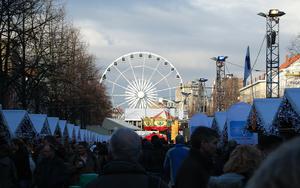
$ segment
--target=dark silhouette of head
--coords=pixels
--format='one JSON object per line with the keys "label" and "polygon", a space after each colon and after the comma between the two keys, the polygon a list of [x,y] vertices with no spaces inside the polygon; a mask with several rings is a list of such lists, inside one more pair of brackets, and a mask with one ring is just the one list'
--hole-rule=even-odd
{"label": "dark silhouette of head", "polygon": [[195,129],[191,136],[191,145],[193,149],[195,149],[199,150],[203,153],[205,153],[208,155],[212,155],[216,152],[218,140],[219,135],[218,134],[215,130],[211,129],[212,128],[204,127],[200,126]]}
{"label": "dark silhouette of head", "polygon": [[296,188],[300,187],[300,167],[299,169],[300,163],[300,138],[298,137],[281,145],[280,147],[270,154],[262,164],[248,183],[247,188],[267,188],[265,187],[272,188]]}
{"label": "dark silhouette of head", "polygon": [[124,128],[123,128],[116,130],[111,137],[109,147],[109,151],[113,159],[116,160],[130,161],[137,162],[140,156],[141,152],[141,140],[139,136],[132,130]]}

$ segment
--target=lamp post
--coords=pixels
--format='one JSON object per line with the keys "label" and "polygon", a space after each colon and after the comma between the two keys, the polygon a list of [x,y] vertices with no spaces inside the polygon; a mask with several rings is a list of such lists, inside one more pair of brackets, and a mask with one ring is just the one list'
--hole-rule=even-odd
{"label": "lamp post", "polygon": [[223,108],[225,107],[224,103],[224,99],[225,95],[223,83],[222,82],[225,77],[225,62],[228,57],[229,56],[220,56],[216,57],[210,58],[216,62],[216,110],[218,111],[222,111],[226,110]]}
{"label": "lamp post", "polygon": [[263,17],[266,18],[266,36],[267,40],[266,47],[266,97],[269,98],[275,97],[279,97],[279,86],[280,88],[279,79],[279,18],[284,15],[285,15],[285,13],[276,9],[272,9],[267,13],[258,13],[258,15]]}

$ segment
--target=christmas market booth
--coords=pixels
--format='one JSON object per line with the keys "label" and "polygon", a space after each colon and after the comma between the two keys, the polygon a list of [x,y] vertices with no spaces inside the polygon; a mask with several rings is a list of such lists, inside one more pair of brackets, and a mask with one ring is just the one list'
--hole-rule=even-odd
{"label": "christmas market booth", "polygon": [[262,134],[267,135],[271,135],[275,134],[276,131],[275,131],[273,126],[275,118],[278,112],[280,104],[281,104],[282,100],[281,98],[261,98],[259,99],[255,99],[254,98],[253,103],[249,116],[247,120],[247,129],[250,131],[258,133],[260,135]]}
{"label": "christmas market booth", "polygon": [[59,123],[58,125],[59,119],[58,117],[48,117],[47,120],[48,118],[48,123],[50,128],[51,134],[51,135],[55,136],[57,135],[61,137],[60,132]]}
{"label": "christmas market booth", "polygon": [[212,125],[212,129],[216,130],[221,138],[222,140],[222,133],[225,126],[226,122],[227,115],[226,112],[215,112],[215,114]]}
{"label": "christmas market booth", "polygon": [[66,126],[67,122],[66,120],[59,120],[59,128],[61,137],[60,137],[62,140],[64,144],[65,140],[66,142],[68,138],[68,130]]}
{"label": "christmas market booth", "polygon": [[7,140],[9,140],[11,137],[10,130],[9,132],[8,126],[5,120],[2,110],[0,108],[0,135],[6,139]]}
{"label": "christmas market booth", "polygon": [[251,110],[251,105],[248,104],[243,102],[239,102],[239,103],[234,104],[228,109],[227,114],[227,118],[225,126],[222,133],[223,141],[226,142],[230,140],[234,140],[239,144],[250,144],[254,145],[258,143],[257,133],[255,133],[248,131],[246,126],[247,120]]}
{"label": "christmas market booth", "polygon": [[37,136],[42,137],[40,136],[51,135],[51,132],[47,118],[47,115],[45,114],[29,114],[29,117],[34,127],[37,132]]}
{"label": "christmas market booth", "polygon": [[15,138],[16,137],[27,138],[31,138],[31,139],[35,137],[37,133],[28,115],[27,111],[23,110],[2,110],[4,116],[3,116],[7,124],[8,129],[10,133],[11,137]]}
{"label": "christmas market booth", "polygon": [[198,127],[200,126],[211,127],[210,125],[210,121],[207,116],[206,114],[202,113],[198,113],[194,115],[193,115],[189,121],[188,123],[190,134],[191,137],[192,132]]}
{"label": "christmas market booth", "polygon": [[287,88],[285,90],[283,98],[274,121],[273,128],[273,133],[282,137],[285,139],[289,139],[300,134],[300,88]]}
{"label": "christmas market booth", "polygon": [[168,139],[174,140],[175,138],[178,134],[179,125],[178,123],[178,119],[170,115],[171,114],[167,111],[164,110],[152,117],[147,117],[143,118],[143,129],[147,131],[158,131],[168,137]]}

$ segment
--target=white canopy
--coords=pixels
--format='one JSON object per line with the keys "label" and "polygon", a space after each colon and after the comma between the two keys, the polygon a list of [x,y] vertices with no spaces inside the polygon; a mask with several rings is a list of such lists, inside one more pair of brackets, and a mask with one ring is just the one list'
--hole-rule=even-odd
{"label": "white canopy", "polygon": [[290,103],[291,104],[293,108],[300,117],[300,88],[286,88],[285,91],[284,95]]}
{"label": "white canopy", "polygon": [[69,140],[72,140],[73,139],[75,135],[74,134],[74,124],[67,123],[66,127],[67,127],[68,134]]}
{"label": "white canopy", "polygon": [[[8,126],[8,130],[10,131],[10,135],[13,137],[21,136],[23,135],[28,136],[32,136],[37,133],[32,124],[32,123],[29,118],[28,115],[27,111],[23,110],[3,110],[3,114]],[[23,125],[23,129],[22,127]]]}
{"label": "white canopy", "polygon": [[8,126],[6,122],[3,114],[1,108],[0,109],[0,130],[3,135],[3,133],[6,134],[6,139],[9,139],[11,136],[11,134],[8,128]]}
{"label": "white canopy", "polygon": [[120,128],[128,128],[134,130],[139,130],[141,129],[128,123],[124,121],[116,119],[109,118],[105,118],[103,122],[102,127],[108,130],[114,130]]}
{"label": "white canopy", "polygon": [[215,121],[218,128],[220,132],[222,132],[226,123],[227,113],[225,112],[215,112]]}
{"label": "white canopy", "polygon": [[67,121],[65,120],[59,120],[59,126],[61,133],[62,137],[63,137],[67,135],[64,135],[64,133],[68,134],[69,133],[65,130],[67,130],[66,127]]}
{"label": "white canopy", "polygon": [[48,118],[48,122],[51,133],[53,136],[55,133],[55,131],[59,125],[58,126],[59,118],[57,117],[48,117],[47,120]]}
{"label": "white canopy", "polygon": [[38,134],[45,135],[51,135],[51,131],[47,120],[47,115],[45,114],[29,114],[29,117],[34,127]]}
{"label": "white canopy", "polygon": [[209,121],[207,115],[206,115],[202,113],[198,113],[194,115],[193,115],[189,121],[189,126],[191,127],[202,126],[209,127]]}
{"label": "white canopy", "polygon": [[76,141],[78,141],[80,137],[80,131],[79,133],[80,129],[80,126],[74,126],[74,132]]}
{"label": "white canopy", "polygon": [[282,100],[281,98],[267,98],[263,99],[254,99],[253,103],[253,107],[256,111],[258,116],[260,119],[262,123],[263,128],[267,131],[269,131],[273,123],[273,121],[277,113]]}
{"label": "white canopy", "polygon": [[211,117],[207,117],[207,120],[208,124],[207,124],[209,128],[211,128],[213,123],[213,119],[215,118]]}

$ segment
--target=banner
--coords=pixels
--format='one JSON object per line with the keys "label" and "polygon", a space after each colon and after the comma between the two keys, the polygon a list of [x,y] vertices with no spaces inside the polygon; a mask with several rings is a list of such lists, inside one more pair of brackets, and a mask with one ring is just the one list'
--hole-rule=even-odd
{"label": "banner", "polygon": [[175,140],[175,138],[178,134],[179,126],[178,120],[175,120],[174,123],[171,128],[171,140]]}
{"label": "banner", "polygon": [[228,133],[228,140],[236,140],[238,144],[254,145],[258,143],[258,138],[257,133],[252,133],[247,130],[246,131],[245,124],[246,126],[246,121],[231,121],[229,122]]}

